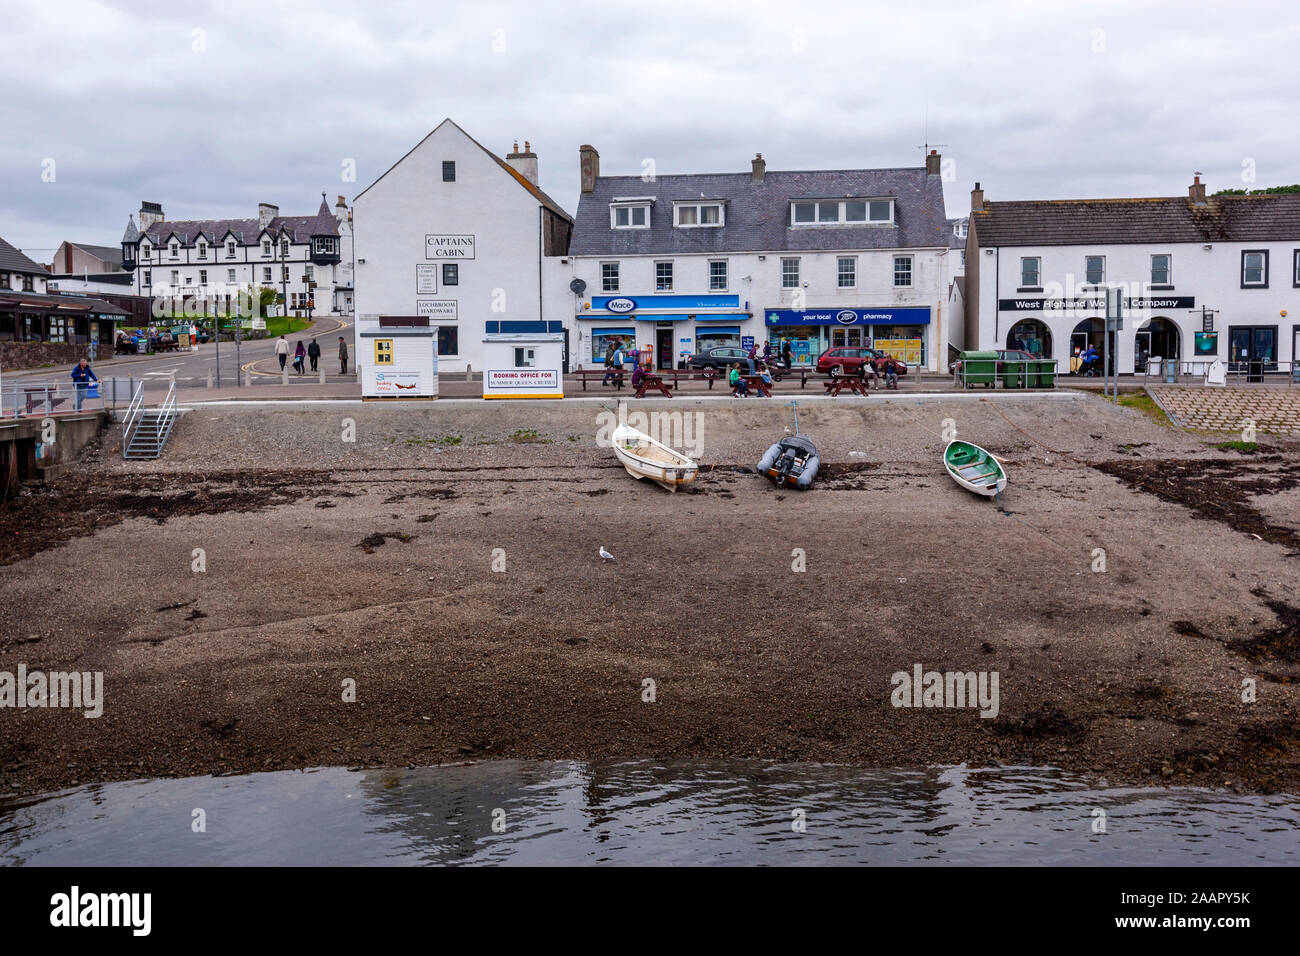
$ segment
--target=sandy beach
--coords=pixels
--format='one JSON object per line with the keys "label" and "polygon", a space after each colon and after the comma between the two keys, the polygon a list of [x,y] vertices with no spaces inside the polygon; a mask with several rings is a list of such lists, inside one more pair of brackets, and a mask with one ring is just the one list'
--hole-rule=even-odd
{"label": "sandy beach", "polygon": [[[943,763],[1053,765],[1120,781],[1189,783],[1270,791],[1300,788],[1300,442],[1265,438],[1253,454],[1216,448],[1223,438],[1180,431],[1095,396],[1054,395],[990,401],[953,396],[800,405],[798,419],[827,464],[811,492],[778,491],[752,467],[792,419],[781,401],[640,402],[632,410],[675,413],[699,447],[700,479],[677,496],[629,477],[596,438],[608,409],[592,402],[197,409],[186,413],[162,461],[122,462],[111,431],[68,475],[0,506],[0,669],[102,671],[103,716],[43,708],[0,711],[0,792],[38,792],[86,782],[322,766],[425,765],[470,758],[754,757],[895,767]],[[907,708],[891,704],[891,675],[923,670],[997,673],[1000,697],[996,718],[969,708]],[[944,422],[1005,459],[1011,482],[1001,507],[959,489],[939,467]]]}

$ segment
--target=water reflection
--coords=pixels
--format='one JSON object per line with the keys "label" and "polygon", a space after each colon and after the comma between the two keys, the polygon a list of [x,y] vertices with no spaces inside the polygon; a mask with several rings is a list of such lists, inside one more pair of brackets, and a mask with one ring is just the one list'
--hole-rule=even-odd
{"label": "water reflection", "polygon": [[[1291,796],[1242,795],[1197,789],[1096,788],[1087,778],[1039,768],[968,769],[963,767],[874,770],[840,766],[732,761],[531,762],[497,761],[411,770],[322,770],[95,785],[33,799],[0,801],[0,862],[6,865],[437,864],[992,864],[1300,864],[1300,810]],[[191,824],[196,807],[205,812],[207,832],[194,833]],[[1094,833],[1095,812],[1104,810],[1107,833]]]}

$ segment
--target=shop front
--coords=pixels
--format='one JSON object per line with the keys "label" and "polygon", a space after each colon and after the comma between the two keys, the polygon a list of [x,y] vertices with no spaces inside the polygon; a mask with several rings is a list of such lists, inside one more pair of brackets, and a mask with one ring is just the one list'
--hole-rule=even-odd
{"label": "shop front", "polygon": [[876,348],[904,361],[910,366],[927,366],[931,349],[930,337],[931,311],[929,307],[898,307],[864,308],[858,307],[799,310],[785,309],[769,309],[765,311],[765,329],[774,351],[781,351],[789,343],[794,366],[812,366],[826,349],[839,346]]}
{"label": "shop front", "polygon": [[753,317],[743,310],[738,295],[696,295],[648,294],[644,296],[595,296],[585,310],[576,316],[579,335],[578,353],[583,363],[598,367],[602,365],[611,344],[629,354],[634,351],[650,360],[657,369],[683,367],[687,357],[698,350],[716,345],[741,345],[743,323]]}

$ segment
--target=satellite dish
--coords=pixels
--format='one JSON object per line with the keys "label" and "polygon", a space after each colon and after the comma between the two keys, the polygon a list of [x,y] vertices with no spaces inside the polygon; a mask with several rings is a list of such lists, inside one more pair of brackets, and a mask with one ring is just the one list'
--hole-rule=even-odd
{"label": "satellite dish", "polygon": [[575,295],[580,295],[586,290],[586,282],[580,278],[574,278],[568,286]]}

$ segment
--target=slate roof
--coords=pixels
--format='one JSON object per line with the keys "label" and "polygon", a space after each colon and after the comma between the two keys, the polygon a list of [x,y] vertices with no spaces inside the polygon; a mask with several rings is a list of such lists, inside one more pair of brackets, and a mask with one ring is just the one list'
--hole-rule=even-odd
{"label": "slate roof", "polygon": [[120,246],[109,247],[79,243],[68,243],[71,245],[107,263],[112,264],[115,268],[120,270],[122,265],[122,251]]}
{"label": "slate roof", "polygon": [[28,257],[1,237],[0,240],[0,270],[41,275],[48,275],[48,270]]}
{"label": "slate roof", "polygon": [[1187,197],[1122,199],[986,202],[984,211],[971,214],[981,246],[1083,245],[1239,241],[1300,240],[1300,194],[1266,195],[1208,197],[1205,205],[1195,205]]}
{"label": "slate roof", "polygon": [[138,241],[140,237],[140,233],[135,223],[133,216],[129,216],[127,226],[122,241],[123,243],[134,242]]}
{"label": "slate roof", "polygon": [[[200,235],[206,237],[211,244],[219,243],[232,231],[242,246],[257,245],[263,231],[255,217],[248,219],[165,221],[153,224],[144,233],[155,246],[163,246],[174,232],[185,246],[193,246]],[[306,242],[313,236],[338,236],[337,221],[323,199],[319,209],[314,216],[279,216],[272,219],[266,229],[276,236],[283,229],[296,244]]]}
{"label": "slate roof", "polygon": [[128,314],[123,308],[94,297],[83,295],[70,295],[46,294],[13,291],[15,292],[0,292],[0,309],[10,311],[25,307],[35,308],[43,312],[58,310],[64,312],[88,312],[126,316]]}
{"label": "slate roof", "polygon": [[[752,172],[658,176],[654,182],[644,182],[640,176],[597,178],[593,193],[581,195],[570,247],[571,255],[659,255],[761,251],[829,251],[948,246],[949,225],[946,218],[941,177],[918,167],[868,170],[768,171],[761,183],[752,182]],[[895,198],[895,224],[891,226],[850,225],[793,228],[788,225],[791,200],[845,198]],[[674,228],[672,220],[674,202],[701,198],[726,201],[725,224],[719,228]],[[648,229],[611,229],[609,203],[617,197],[655,197]]]}

